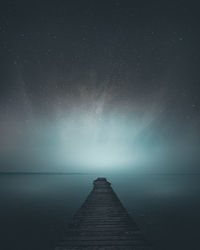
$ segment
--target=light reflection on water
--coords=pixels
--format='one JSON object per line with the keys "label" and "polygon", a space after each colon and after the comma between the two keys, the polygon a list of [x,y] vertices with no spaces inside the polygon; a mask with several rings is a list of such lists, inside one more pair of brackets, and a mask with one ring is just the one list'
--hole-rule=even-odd
{"label": "light reflection on water", "polygon": [[[62,233],[65,227],[70,221],[73,215],[85,199],[92,187],[92,181],[98,176],[94,174],[89,175],[0,175],[0,189],[1,205],[0,209],[1,219],[1,234],[4,240],[5,249],[27,249],[27,243],[29,250],[40,250],[53,249],[57,241],[62,237]],[[198,241],[198,234],[200,219],[199,211],[200,207],[200,175],[124,175],[115,174],[106,176],[111,183],[113,187],[123,204],[132,215],[143,231],[147,238],[151,240],[158,249],[166,250],[177,249],[200,249],[200,245]]]}

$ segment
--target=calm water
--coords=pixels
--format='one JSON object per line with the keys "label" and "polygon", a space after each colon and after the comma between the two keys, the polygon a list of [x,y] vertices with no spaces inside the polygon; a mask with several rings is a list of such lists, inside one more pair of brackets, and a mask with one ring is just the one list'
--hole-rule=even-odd
{"label": "calm water", "polygon": [[[0,212],[1,218],[0,229],[1,245],[0,249],[5,250],[50,250],[54,249],[56,242],[60,239],[66,226],[71,219],[74,213],[80,206],[85,199],[92,187],[92,182],[98,175],[0,175],[0,195],[1,201]],[[106,175],[107,179],[111,182],[114,189],[122,202],[129,212],[134,218],[144,233],[153,243],[157,249],[164,250],[181,249],[200,250],[200,244],[199,240],[200,230],[200,175],[129,175]]]}

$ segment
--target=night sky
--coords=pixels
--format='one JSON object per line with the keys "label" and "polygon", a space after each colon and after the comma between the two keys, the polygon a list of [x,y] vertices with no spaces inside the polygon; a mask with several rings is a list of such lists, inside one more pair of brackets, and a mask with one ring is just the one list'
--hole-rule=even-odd
{"label": "night sky", "polygon": [[198,1],[125,1],[120,0],[98,1],[63,1],[8,1],[1,1],[0,13],[0,143],[1,171],[77,171],[81,172],[110,170],[160,172],[199,172],[200,122],[200,21]]}

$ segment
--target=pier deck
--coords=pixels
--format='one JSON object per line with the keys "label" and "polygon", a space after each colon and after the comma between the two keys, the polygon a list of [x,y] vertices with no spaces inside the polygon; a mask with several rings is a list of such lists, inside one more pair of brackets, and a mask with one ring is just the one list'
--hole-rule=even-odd
{"label": "pier deck", "polygon": [[111,184],[104,178],[98,178],[93,182],[94,186],[93,189],[81,207],[76,213],[70,226],[69,227],[65,237],[56,248],[56,250],[98,250],[96,249],[107,250],[121,249],[132,250],[141,250],[152,249],[145,240],[139,229],[125,209],[111,187]]}

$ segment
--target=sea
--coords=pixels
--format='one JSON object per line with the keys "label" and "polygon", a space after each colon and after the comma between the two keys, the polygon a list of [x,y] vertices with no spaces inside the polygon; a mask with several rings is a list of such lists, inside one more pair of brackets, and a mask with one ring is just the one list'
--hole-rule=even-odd
{"label": "sea", "polygon": [[1,250],[51,250],[55,249],[56,244],[60,241],[66,232],[67,227],[76,211],[82,204],[92,189],[93,181],[98,177],[106,177],[124,206],[137,224],[145,236],[157,250],[200,250],[200,175],[196,174],[109,174],[105,175],[93,174],[29,174],[0,174],[0,228]]}

